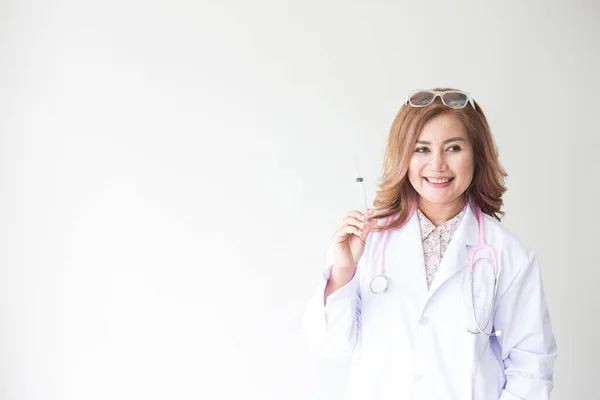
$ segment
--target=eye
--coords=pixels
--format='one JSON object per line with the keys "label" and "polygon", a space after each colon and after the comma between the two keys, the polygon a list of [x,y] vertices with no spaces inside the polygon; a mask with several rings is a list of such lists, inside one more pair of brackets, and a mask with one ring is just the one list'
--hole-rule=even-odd
{"label": "eye", "polygon": [[461,147],[458,145],[454,145],[450,146],[447,150],[453,152],[457,152],[461,150]]}
{"label": "eye", "polygon": [[428,153],[430,152],[429,148],[425,147],[417,147],[415,151],[417,153]]}

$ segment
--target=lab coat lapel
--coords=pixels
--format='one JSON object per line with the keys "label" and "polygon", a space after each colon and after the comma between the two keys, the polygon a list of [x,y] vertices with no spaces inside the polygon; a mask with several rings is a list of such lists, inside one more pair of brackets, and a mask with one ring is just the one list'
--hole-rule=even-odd
{"label": "lab coat lapel", "polygon": [[437,290],[449,279],[468,265],[469,247],[478,244],[478,227],[477,218],[470,205],[467,205],[467,209],[459,226],[455,232],[442,259],[437,272],[428,293],[428,299],[432,297]]}
{"label": "lab coat lapel", "polygon": [[402,267],[406,272],[406,278],[412,290],[413,294],[412,298],[414,299],[417,309],[422,310],[426,303],[428,295],[427,291],[426,272],[425,268],[420,226],[417,214],[415,211],[409,220],[406,224],[403,230],[406,236],[402,247],[399,251],[399,260],[405,260]]}

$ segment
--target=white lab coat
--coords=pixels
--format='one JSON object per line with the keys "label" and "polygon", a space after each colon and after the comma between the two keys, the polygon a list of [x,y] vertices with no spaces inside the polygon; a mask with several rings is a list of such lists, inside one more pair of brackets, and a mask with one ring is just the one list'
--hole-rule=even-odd
{"label": "white lab coat", "polygon": [[[446,251],[430,289],[427,288],[419,221],[415,212],[405,226],[390,232],[386,248],[385,272],[391,282],[387,293],[375,295],[370,292],[369,285],[379,262],[383,232],[370,232],[364,252],[352,281],[328,297],[327,306],[323,305],[324,291],[333,261],[331,252],[315,294],[308,304],[304,318],[304,332],[311,345],[323,355],[351,354],[352,358],[346,398],[353,400],[515,400],[547,400],[553,385],[553,366],[557,350],[548,312],[538,264],[532,251],[526,248],[501,224],[484,214],[484,239],[497,253],[500,273],[493,319],[494,328],[503,332],[498,338],[471,334],[466,329],[476,330],[473,314],[468,266],[469,246],[477,245],[479,238],[476,216],[469,206]],[[491,289],[486,294],[476,282],[476,303],[482,327],[491,299]],[[476,258],[489,257],[488,252],[478,252]],[[477,262],[475,271],[485,262]]]}

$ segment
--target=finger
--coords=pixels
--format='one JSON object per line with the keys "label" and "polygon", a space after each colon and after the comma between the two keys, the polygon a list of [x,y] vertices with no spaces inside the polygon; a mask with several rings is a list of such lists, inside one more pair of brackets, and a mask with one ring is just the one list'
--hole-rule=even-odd
{"label": "finger", "polygon": [[337,230],[335,234],[335,238],[338,243],[344,241],[351,235],[361,236],[361,234],[360,230],[356,226],[348,225],[346,226],[341,228]]}
{"label": "finger", "polygon": [[365,220],[367,216],[360,211],[358,210],[351,210],[351,211],[347,213],[346,217],[353,217],[361,221]]}
{"label": "finger", "polygon": [[366,230],[369,231],[373,229],[378,223],[379,222],[375,219],[368,219],[364,224],[362,228],[362,230]]}
{"label": "finger", "polygon": [[361,237],[364,237],[366,241],[366,238],[369,233],[377,223],[377,221],[375,220],[367,220],[359,230]]}
{"label": "finger", "polygon": [[366,219],[368,217],[362,211],[356,210],[352,210],[346,215],[349,216],[354,217],[362,221]]}
{"label": "finger", "polygon": [[357,218],[352,216],[348,216],[343,219],[339,227],[340,228],[342,228],[349,225],[354,226],[360,228],[364,225],[364,221],[362,221]]}

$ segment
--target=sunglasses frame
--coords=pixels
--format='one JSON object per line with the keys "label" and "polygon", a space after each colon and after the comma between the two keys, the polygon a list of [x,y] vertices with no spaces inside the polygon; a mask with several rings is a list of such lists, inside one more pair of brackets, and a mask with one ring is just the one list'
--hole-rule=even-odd
{"label": "sunglasses frame", "polygon": [[[474,110],[476,109],[473,98],[470,93],[458,90],[436,91],[422,89],[424,90],[413,90],[409,92],[404,103],[416,108],[425,107],[433,103],[438,96],[439,96],[441,100],[444,105],[450,108],[457,109],[461,109],[467,106],[467,102],[471,104]],[[446,103],[444,99],[443,95],[448,93],[457,93],[461,94],[466,95],[467,101],[460,107],[451,106]],[[416,94],[421,92],[430,93],[434,95],[432,99],[429,103],[422,105],[415,105],[410,102],[410,98]]]}

